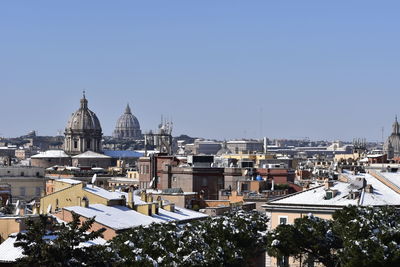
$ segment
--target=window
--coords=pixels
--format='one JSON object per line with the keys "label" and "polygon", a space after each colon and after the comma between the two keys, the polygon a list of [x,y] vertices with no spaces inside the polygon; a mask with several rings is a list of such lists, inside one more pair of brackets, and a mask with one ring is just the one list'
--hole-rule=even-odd
{"label": "window", "polygon": [[285,267],[289,266],[289,260],[288,256],[281,256],[283,257],[279,257],[278,260],[277,265],[280,267]]}
{"label": "window", "polygon": [[326,193],[326,199],[332,199],[333,197],[333,192],[329,191],[327,192]]}
{"label": "window", "polygon": [[202,181],[202,186],[207,186],[208,184],[207,178],[203,178]]}
{"label": "window", "polygon": [[89,140],[87,140],[87,149],[90,149],[91,145],[91,141]]}
{"label": "window", "polygon": [[41,194],[41,188],[40,187],[36,187],[36,196],[40,196]]}
{"label": "window", "polygon": [[279,224],[288,224],[288,216],[280,216],[278,217],[279,219]]}
{"label": "window", "polygon": [[74,147],[75,149],[78,148],[78,143],[75,139],[74,141]]}
{"label": "window", "polygon": [[24,172],[21,172],[21,176],[24,176]]}
{"label": "window", "polygon": [[20,187],[20,194],[21,196],[25,196],[26,192],[26,191],[25,187]]}

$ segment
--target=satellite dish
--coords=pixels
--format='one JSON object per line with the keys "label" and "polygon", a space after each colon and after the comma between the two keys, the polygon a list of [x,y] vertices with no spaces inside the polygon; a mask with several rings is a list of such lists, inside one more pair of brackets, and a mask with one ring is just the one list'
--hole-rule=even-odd
{"label": "satellite dish", "polygon": [[9,204],[9,198],[8,200],[7,198],[6,203],[5,205],[8,206]]}
{"label": "satellite dish", "polygon": [[20,211],[19,207],[18,209],[17,207],[15,214],[15,215],[19,215]]}
{"label": "satellite dish", "polygon": [[47,213],[50,213],[52,208],[52,206],[53,205],[49,204],[47,209]]}
{"label": "satellite dish", "polygon": [[20,204],[20,201],[18,199],[15,206],[18,208]]}
{"label": "satellite dish", "polygon": [[155,177],[153,177],[153,178],[149,185],[151,187],[153,187],[153,185],[155,181]]}
{"label": "satellite dish", "polygon": [[91,183],[94,184],[95,183],[97,178],[97,174],[94,174],[92,178]]}

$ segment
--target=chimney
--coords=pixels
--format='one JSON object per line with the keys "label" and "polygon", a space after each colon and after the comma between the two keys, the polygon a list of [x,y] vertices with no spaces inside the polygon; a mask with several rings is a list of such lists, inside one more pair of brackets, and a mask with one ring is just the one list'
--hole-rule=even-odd
{"label": "chimney", "polygon": [[157,198],[158,206],[161,208],[163,204],[163,202],[161,196],[158,196]]}
{"label": "chimney", "polygon": [[333,187],[333,181],[328,179],[325,179],[324,183],[325,189],[329,189],[329,188]]}
{"label": "chimney", "polygon": [[145,191],[142,191],[141,194],[141,200],[145,202],[147,202],[147,195]]}
{"label": "chimney", "polygon": [[129,189],[128,194],[127,205],[129,208],[134,209],[134,201],[133,190],[131,189]]}
{"label": "chimney", "polygon": [[89,202],[88,198],[84,197],[83,196],[82,203],[82,207],[88,208],[89,206]]}
{"label": "chimney", "polygon": [[114,192],[115,192],[115,187],[114,183],[111,187],[111,191]]}
{"label": "chimney", "polygon": [[369,193],[373,193],[373,186],[371,184],[367,184],[365,188],[365,192]]}

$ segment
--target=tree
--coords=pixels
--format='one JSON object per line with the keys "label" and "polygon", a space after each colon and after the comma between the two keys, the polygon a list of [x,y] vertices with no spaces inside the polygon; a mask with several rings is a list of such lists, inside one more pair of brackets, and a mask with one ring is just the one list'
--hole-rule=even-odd
{"label": "tree", "polygon": [[268,234],[269,236],[268,252],[270,255],[278,258],[284,256],[293,256],[298,259],[304,258],[304,261],[316,261],[322,263],[326,266],[334,266],[337,261],[337,257],[336,250],[341,247],[341,240],[332,230],[332,221],[324,220],[309,214],[309,215],[296,219],[294,225],[280,225],[273,231]]}
{"label": "tree", "polygon": [[[107,252],[105,246],[98,245],[84,246],[89,242],[101,236],[105,229],[101,229],[96,231],[88,232],[94,222],[94,218],[89,219],[81,224],[78,215],[72,212],[73,220],[67,224],[61,223],[54,223],[53,225],[48,217],[41,215],[38,221],[27,220],[27,231],[18,234],[15,246],[23,248],[25,257],[18,260],[18,264],[24,266],[79,266],[94,265],[101,266],[106,265]],[[51,225],[53,230],[49,230]]]}
{"label": "tree", "polygon": [[348,267],[363,266],[400,266],[400,230],[399,226],[400,220],[399,212],[395,209],[390,207],[363,207],[349,206],[334,212],[332,220],[326,220],[315,217],[312,214],[296,219],[293,225],[280,225],[275,229],[269,233],[269,239],[267,250],[270,255],[275,257],[290,256],[300,259],[311,260],[319,262],[327,266],[344,266]]}
{"label": "tree", "polygon": [[151,266],[155,265],[168,266],[174,265],[179,266],[237,266],[246,265],[249,260],[257,256],[265,250],[266,240],[267,218],[257,212],[251,212],[237,211],[224,216],[209,218],[202,221],[197,221],[180,226],[174,223],[154,224],[134,228],[116,237],[111,241],[110,250],[113,251],[113,259],[118,265],[129,266]]}
{"label": "tree", "polygon": [[343,266],[400,266],[400,217],[399,211],[392,207],[385,207],[377,208],[369,207],[361,208],[352,206],[336,212],[333,216],[335,222],[333,226],[333,231],[341,237],[344,246],[338,252],[341,264]]}
{"label": "tree", "polygon": [[5,205],[0,207],[0,212],[4,214],[13,214],[15,209],[13,204],[10,202],[6,204]]}
{"label": "tree", "polygon": [[50,252],[49,248],[50,246],[49,242],[45,238],[45,236],[51,233],[47,230],[51,224],[47,216],[40,215],[37,221],[34,221],[30,219],[26,221],[26,232],[22,232],[17,235],[17,240],[15,243],[15,247],[21,247],[25,256],[17,261],[17,264],[21,266],[54,266],[52,263],[54,256]]}

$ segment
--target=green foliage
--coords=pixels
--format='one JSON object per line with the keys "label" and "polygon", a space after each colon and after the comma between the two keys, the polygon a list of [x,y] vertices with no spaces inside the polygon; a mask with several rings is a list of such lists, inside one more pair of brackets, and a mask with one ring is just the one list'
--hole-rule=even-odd
{"label": "green foliage", "polygon": [[0,212],[4,214],[13,214],[15,209],[14,207],[11,203],[11,202],[5,205],[0,207]]}
{"label": "green foliage", "polygon": [[27,231],[17,234],[17,240],[15,244],[16,247],[20,247],[24,250],[23,254],[27,256],[17,261],[18,265],[22,266],[26,266],[30,265],[35,266],[52,266],[51,262],[54,260],[54,256],[50,250],[50,245],[48,241],[44,237],[50,232],[46,231],[50,224],[49,219],[45,216],[41,215],[37,221],[29,220],[26,223]]}
{"label": "green foliage", "polygon": [[156,224],[134,228],[127,232],[121,234],[112,240],[110,246],[110,250],[113,251],[113,259],[118,265],[127,266],[151,266],[155,265],[166,266],[174,265],[181,266],[239,266],[244,265],[252,258],[258,255],[265,250],[266,238],[267,218],[256,212],[250,212],[238,211],[224,216],[211,218],[201,221],[197,221],[179,226],[174,223]]}
{"label": "green foliage", "polygon": [[[102,236],[104,229],[92,232],[88,232],[94,221],[93,218],[81,223],[77,214],[73,213],[73,220],[66,224],[52,224],[49,218],[41,215],[38,221],[27,220],[27,231],[18,234],[15,246],[23,248],[25,257],[18,260],[17,264],[21,266],[79,266],[94,265],[101,266],[105,265],[107,252],[105,246],[95,245],[87,247],[81,245]],[[49,230],[51,224],[53,230]]]}
{"label": "green foliage", "polygon": [[332,220],[326,220],[320,219],[311,215],[296,219],[294,225],[280,225],[268,234],[269,239],[267,250],[269,254],[276,257],[287,256],[291,256],[304,259],[312,259],[327,266],[400,266],[400,232],[399,225],[400,221],[399,212],[393,208],[387,207],[379,208],[349,206],[335,212]]}
{"label": "green foliage", "polygon": [[209,218],[202,221],[196,221],[183,225],[178,225],[174,223],[153,224],[134,228],[119,235],[104,246],[93,245],[88,247],[80,246],[84,243],[101,236],[102,230],[89,233],[90,228],[94,222],[94,218],[80,224],[79,215],[73,214],[73,221],[67,224],[56,224],[52,231],[48,230],[50,222],[47,217],[41,216],[37,222],[29,221],[27,232],[18,234],[16,246],[24,248],[24,257],[17,262],[21,266],[172,266],[239,266],[246,265],[250,259],[265,251],[266,241],[267,218],[257,212],[237,211],[224,216]]}
{"label": "green foliage", "polygon": [[347,207],[332,215],[335,222],[333,230],[340,235],[343,241],[343,248],[338,252],[341,260],[342,266],[400,266],[400,213],[392,207],[373,208],[369,207],[365,208]]}
{"label": "green foliage", "polygon": [[287,184],[275,184],[274,186],[274,190],[285,190],[290,188],[291,187]]}

